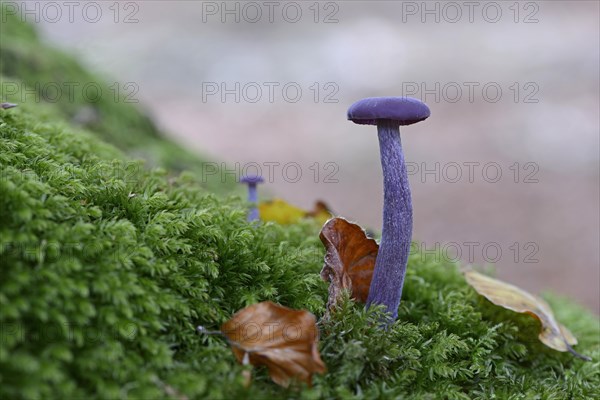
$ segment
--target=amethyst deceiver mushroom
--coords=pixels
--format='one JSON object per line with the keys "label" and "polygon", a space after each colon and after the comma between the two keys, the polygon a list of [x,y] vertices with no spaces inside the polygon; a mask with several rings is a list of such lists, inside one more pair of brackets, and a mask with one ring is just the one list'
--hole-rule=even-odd
{"label": "amethyst deceiver mushroom", "polygon": [[253,203],[253,207],[250,211],[248,217],[248,221],[255,221],[259,219],[259,213],[256,205],[258,201],[257,188],[257,184],[263,183],[264,179],[260,176],[256,175],[246,175],[241,178],[239,182],[247,184],[248,188],[248,202]]}
{"label": "amethyst deceiver mushroom", "polygon": [[363,99],[353,104],[348,111],[348,119],[358,124],[377,125],[384,184],[383,224],[381,240],[366,305],[383,304],[391,315],[390,323],[396,320],[401,297],[411,242],[412,230],[412,202],[407,172],[400,137],[399,126],[413,124],[430,117],[430,110],[426,104],[416,99],[403,97],[378,97]]}

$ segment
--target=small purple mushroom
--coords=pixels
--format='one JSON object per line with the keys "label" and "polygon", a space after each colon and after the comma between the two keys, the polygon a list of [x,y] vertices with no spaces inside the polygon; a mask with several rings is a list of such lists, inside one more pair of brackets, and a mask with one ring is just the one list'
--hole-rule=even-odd
{"label": "small purple mushroom", "polygon": [[4,102],[2,103],[0,103],[0,107],[3,109],[8,109],[13,108],[19,106],[16,104]]}
{"label": "small purple mushroom", "polygon": [[[255,204],[258,202],[257,188],[257,184],[263,183],[264,179],[260,176],[256,175],[246,175],[241,178],[240,182],[248,185],[248,202]],[[253,206],[249,213],[248,217],[248,221],[257,221],[259,218],[259,213],[257,207]]]}
{"label": "small purple mushroom", "polygon": [[412,202],[407,172],[400,137],[399,126],[413,124],[426,119],[431,115],[427,105],[417,99],[402,97],[379,97],[377,98],[366,98],[355,103],[348,109],[348,119],[358,124],[377,125],[384,185],[383,227],[381,241],[366,305],[383,304],[391,315],[390,323],[396,320],[402,292],[412,235]]}

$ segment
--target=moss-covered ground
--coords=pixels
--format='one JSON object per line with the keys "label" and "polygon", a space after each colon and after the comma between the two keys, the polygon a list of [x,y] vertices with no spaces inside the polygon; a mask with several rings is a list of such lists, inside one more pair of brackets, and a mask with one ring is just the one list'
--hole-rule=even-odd
{"label": "moss-covered ground", "polygon": [[18,93],[0,93],[1,100],[20,103],[18,108],[0,111],[0,398],[12,399],[208,398],[213,399],[254,398],[577,399],[600,398],[600,322],[594,315],[567,300],[546,296],[560,320],[579,338],[578,352],[593,357],[589,363],[543,347],[536,338],[539,327],[533,319],[493,307],[469,288],[455,266],[440,261],[434,256],[412,252],[398,321],[388,332],[377,328],[378,315],[347,299],[321,329],[320,352],[329,372],[314,377],[314,386],[284,389],[272,383],[264,369],[255,370],[253,385],[246,389],[239,364],[222,338],[201,336],[194,330],[198,324],[214,329],[242,307],[267,299],[290,307],[308,309],[318,317],[323,314],[328,289],[319,277],[324,251],[318,237],[319,226],[309,222],[284,227],[276,224],[249,225],[246,220],[247,205],[240,199],[223,195],[231,190],[228,184],[200,182],[197,171],[203,161],[165,140],[148,119],[128,104],[109,102],[94,105],[102,117],[90,126],[73,123],[73,115],[84,102],[22,102],[21,89],[35,87],[35,82],[96,80],[69,57],[40,43],[31,28],[11,19],[2,25],[0,47],[2,82],[18,83]]}

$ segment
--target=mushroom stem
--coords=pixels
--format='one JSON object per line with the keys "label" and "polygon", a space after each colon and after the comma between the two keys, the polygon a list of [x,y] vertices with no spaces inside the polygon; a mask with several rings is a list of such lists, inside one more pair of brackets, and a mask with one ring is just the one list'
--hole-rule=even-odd
{"label": "mushroom stem", "polygon": [[248,221],[255,221],[259,219],[259,213],[257,208],[255,205],[256,205],[258,201],[257,188],[257,184],[255,183],[249,183],[248,186],[248,202],[255,204],[252,208],[249,213],[248,217]]}
{"label": "mushroom stem", "polygon": [[264,181],[262,177],[257,175],[247,175],[240,178],[240,183],[245,183],[248,187],[248,202],[252,203],[252,207],[249,212],[247,219],[250,222],[257,221],[259,218],[259,212],[256,206],[258,201],[257,188],[257,184],[261,183]]}
{"label": "mushroom stem", "polygon": [[379,120],[377,125],[384,182],[383,226],[381,241],[368,297],[367,304],[383,304],[391,315],[390,323],[396,320],[400,303],[410,247],[412,234],[412,204],[407,171],[402,149],[398,122],[390,120]]}

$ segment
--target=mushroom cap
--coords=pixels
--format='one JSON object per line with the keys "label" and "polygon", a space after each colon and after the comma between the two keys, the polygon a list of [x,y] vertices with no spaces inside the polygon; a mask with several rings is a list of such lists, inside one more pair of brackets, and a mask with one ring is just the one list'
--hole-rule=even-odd
{"label": "mushroom cap", "polygon": [[408,97],[374,97],[362,99],[356,102],[349,108],[347,113],[348,119],[358,124],[377,125],[379,120],[390,120],[398,122],[398,125],[410,125],[422,121],[430,116],[430,109],[426,104],[419,100]]}
{"label": "mushroom cap", "polygon": [[255,175],[244,175],[240,180],[241,183],[254,184],[263,183],[264,181],[265,180],[261,177],[263,176]]}
{"label": "mushroom cap", "polygon": [[13,108],[19,106],[16,104],[5,102],[4,102],[0,104],[0,108],[4,109],[8,109]]}

